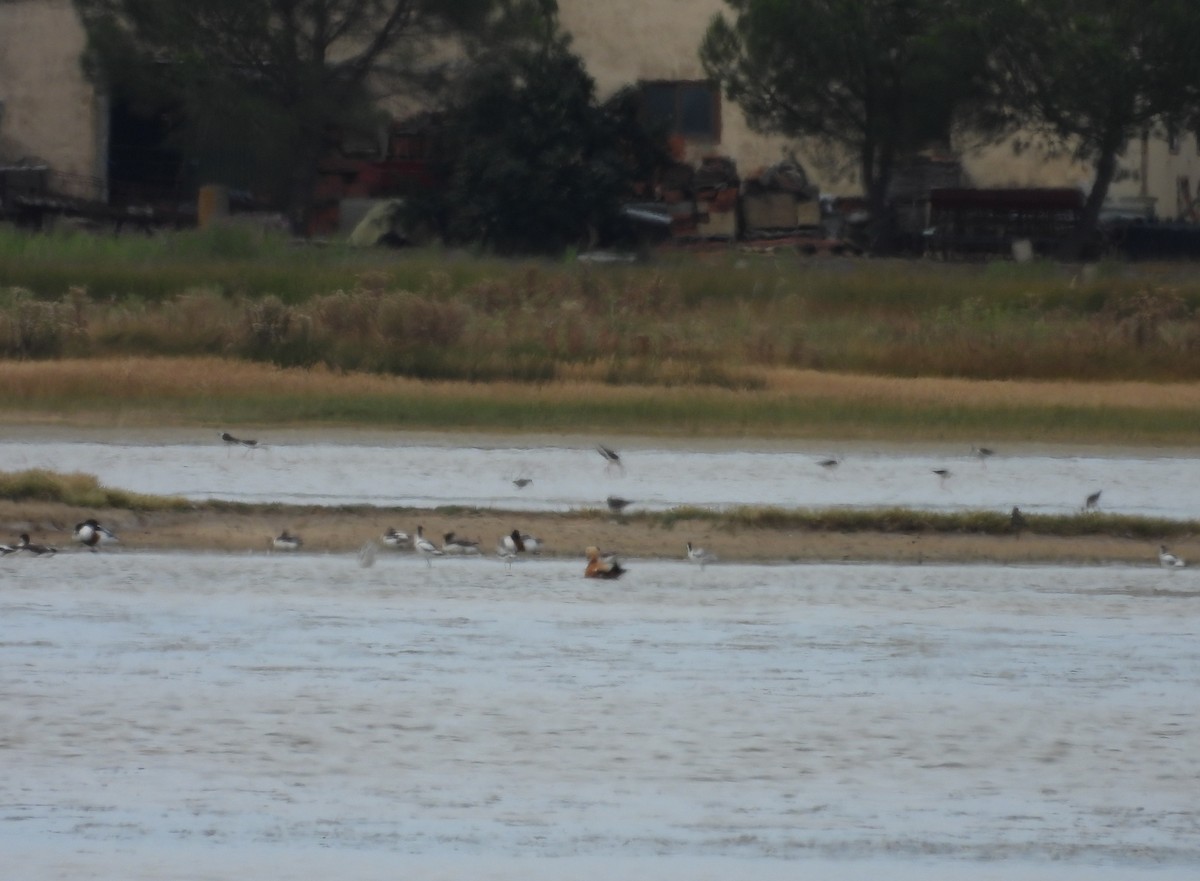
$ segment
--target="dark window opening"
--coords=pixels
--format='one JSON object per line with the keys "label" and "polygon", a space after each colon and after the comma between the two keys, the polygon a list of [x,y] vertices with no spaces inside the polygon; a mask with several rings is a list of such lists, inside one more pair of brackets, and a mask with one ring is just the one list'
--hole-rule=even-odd
{"label": "dark window opening", "polygon": [[710,83],[691,81],[655,81],[640,83],[643,113],[647,122],[664,130],[668,135],[677,135],[689,140],[720,142],[720,94]]}

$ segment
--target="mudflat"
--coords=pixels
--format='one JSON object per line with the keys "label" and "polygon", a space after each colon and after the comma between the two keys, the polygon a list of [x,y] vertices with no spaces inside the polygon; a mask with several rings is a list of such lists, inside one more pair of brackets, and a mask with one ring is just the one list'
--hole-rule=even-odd
{"label": "mudflat", "polygon": [[[303,539],[302,553],[353,553],[369,541],[378,541],[388,527],[412,534],[420,524],[427,536],[439,542],[446,531],[479,542],[482,552],[493,556],[499,539],[514,529],[537,536],[544,542],[546,556],[583,559],[584,549],[591,544],[628,557],[684,559],[686,541],[704,547],[726,562],[888,561],[900,564],[977,562],[995,564],[1063,563],[1157,565],[1157,546],[1145,540],[1109,536],[995,535],[948,533],[833,532],[753,527],[728,529],[708,521],[677,520],[668,527],[652,519],[599,517],[592,513],[545,513],[469,510],[449,515],[441,511],[385,508],[335,509],[277,506],[268,509],[149,512],[83,509],[56,503],[0,501],[0,541],[9,542],[25,531],[37,542],[55,545],[62,551],[88,551],[71,540],[73,524],[93,516],[119,535],[119,549],[99,552],[164,551],[270,552],[272,538],[285,529]],[[1172,549],[1187,561],[1200,553],[1200,538],[1173,543]]]}

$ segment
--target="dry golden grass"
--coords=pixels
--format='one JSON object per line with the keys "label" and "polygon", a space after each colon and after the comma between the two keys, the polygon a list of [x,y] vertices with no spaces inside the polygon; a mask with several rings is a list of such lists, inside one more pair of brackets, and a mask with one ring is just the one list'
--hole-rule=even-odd
{"label": "dry golden grass", "polygon": [[39,400],[75,399],[114,402],[164,398],[312,396],[359,397],[469,398],[485,395],[490,399],[513,402],[569,403],[583,399],[602,402],[652,401],[668,393],[723,400],[744,400],[748,395],[767,400],[793,399],[920,406],[985,407],[1092,407],[1158,410],[1195,410],[1200,408],[1200,383],[994,381],[930,378],[913,379],[835,374],[778,368],[744,371],[760,387],[755,391],[736,391],[697,386],[657,387],[609,385],[589,374],[602,374],[603,367],[572,370],[573,379],[534,385],[512,382],[473,383],[417,380],[371,374],[336,372],[323,367],[284,369],[258,363],[203,357],[165,358],[131,357],[0,362],[5,396],[11,402],[27,402],[34,408]]}

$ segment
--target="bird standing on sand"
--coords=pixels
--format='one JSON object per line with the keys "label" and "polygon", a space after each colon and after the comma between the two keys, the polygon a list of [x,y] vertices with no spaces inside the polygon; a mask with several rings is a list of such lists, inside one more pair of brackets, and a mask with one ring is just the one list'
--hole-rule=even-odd
{"label": "bird standing on sand", "polygon": [[615,496],[609,496],[606,500],[606,504],[611,511],[618,514],[622,513],[625,508],[633,503],[634,501]]}
{"label": "bird standing on sand", "polygon": [[1158,554],[1160,565],[1164,568],[1181,568],[1186,565],[1184,561],[1174,554],[1169,552],[1166,545],[1160,545],[1159,556]]}
{"label": "bird standing on sand", "polygon": [[586,578],[595,578],[612,580],[620,578],[627,570],[622,567],[615,556],[602,556],[598,548],[590,545],[586,550],[587,565],[584,574]]}
{"label": "bird standing on sand", "polygon": [[1013,506],[1010,517],[1010,526],[1013,531],[1018,533],[1027,527],[1027,521],[1025,517],[1018,507]]}
{"label": "bird standing on sand", "polygon": [[87,547],[94,552],[98,551],[96,546],[118,542],[117,536],[108,529],[102,526],[94,519],[89,519],[75,525],[73,534],[73,538]]}
{"label": "bird standing on sand", "polygon": [[509,535],[503,536],[498,544],[498,552],[511,552],[517,554],[540,554],[542,544],[542,540],[527,533],[522,533],[515,528]]}
{"label": "bird standing on sand", "polygon": [[443,556],[443,551],[439,549],[423,535],[423,526],[419,525],[417,528],[417,533],[414,543],[414,547],[425,559],[427,566],[431,567],[431,556]]}
{"label": "bird standing on sand", "polygon": [[694,547],[691,542],[687,542],[686,545],[687,556],[690,561],[698,564],[702,571],[707,564],[717,562],[717,557],[713,554],[703,548]]}

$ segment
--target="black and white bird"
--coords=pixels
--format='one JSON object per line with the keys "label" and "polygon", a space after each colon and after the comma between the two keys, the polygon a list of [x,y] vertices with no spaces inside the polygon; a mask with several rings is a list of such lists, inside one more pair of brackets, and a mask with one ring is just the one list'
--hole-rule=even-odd
{"label": "black and white bird", "polygon": [[602,444],[597,444],[596,450],[606,461],[606,470],[614,467],[623,470],[623,464],[620,455],[612,449]]}
{"label": "black and white bird", "polygon": [[618,514],[622,513],[625,508],[634,503],[632,500],[628,500],[617,496],[609,496],[606,500],[606,504],[611,511]]}
{"label": "black and white bird", "polygon": [[75,525],[73,533],[73,539],[81,543],[95,553],[99,546],[118,542],[116,535],[108,529],[102,526],[94,519],[88,519]]}
{"label": "black and white bird", "polygon": [[57,548],[50,546],[31,543],[29,534],[23,533],[19,536],[19,541],[15,549],[17,551],[25,551],[36,556],[53,555],[57,553]]}
{"label": "black and white bird", "polygon": [[686,542],[686,546],[687,556],[690,561],[698,564],[702,570],[710,563],[717,563],[717,557],[713,554],[703,548],[694,547],[691,542]]}
{"label": "black and white bird", "polygon": [[932,469],[932,473],[936,475],[941,482],[945,482],[952,474],[950,470],[945,468]]}
{"label": "black and white bird", "polygon": [[1084,507],[1085,511],[1095,510],[1098,506],[1102,494],[1102,490],[1099,490],[1086,496]]}
{"label": "black and white bird", "polygon": [[245,439],[236,437],[226,432],[220,432],[220,439],[230,446],[256,447],[259,441],[252,439]]}
{"label": "black and white bird", "polygon": [[404,549],[412,546],[412,540],[411,536],[404,532],[399,532],[394,527],[389,527],[382,536],[381,540],[384,546],[393,549]]}
{"label": "black and white bird", "polygon": [[442,550],[444,554],[458,556],[463,555],[472,556],[480,554],[479,542],[458,537],[454,532],[448,532],[443,535]]}
{"label": "black and white bird", "polygon": [[290,551],[298,550],[303,544],[303,540],[298,536],[292,535],[286,528],[281,534],[273,539],[272,546],[275,550]]}
{"label": "black and white bird", "polygon": [[431,567],[431,557],[443,555],[443,551],[435,546],[432,542],[425,538],[423,534],[423,526],[418,525],[416,536],[414,540],[414,549],[424,557],[427,565]]}
{"label": "black and white bird", "polygon": [[5,544],[0,544],[0,558],[16,552],[19,548],[16,546]]}
{"label": "black and white bird", "polygon": [[503,536],[498,544],[498,552],[502,549],[506,552],[511,552],[517,554],[541,554],[542,540],[527,533],[522,533],[515,528],[509,535]]}
{"label": "black and white bird", "polygon": [[1182,568],[1186,565],[1184,561],[1174,554],[1169,552],[1166,545],[1160,545],[1158,557],[1160,564],[1163,568]]}

